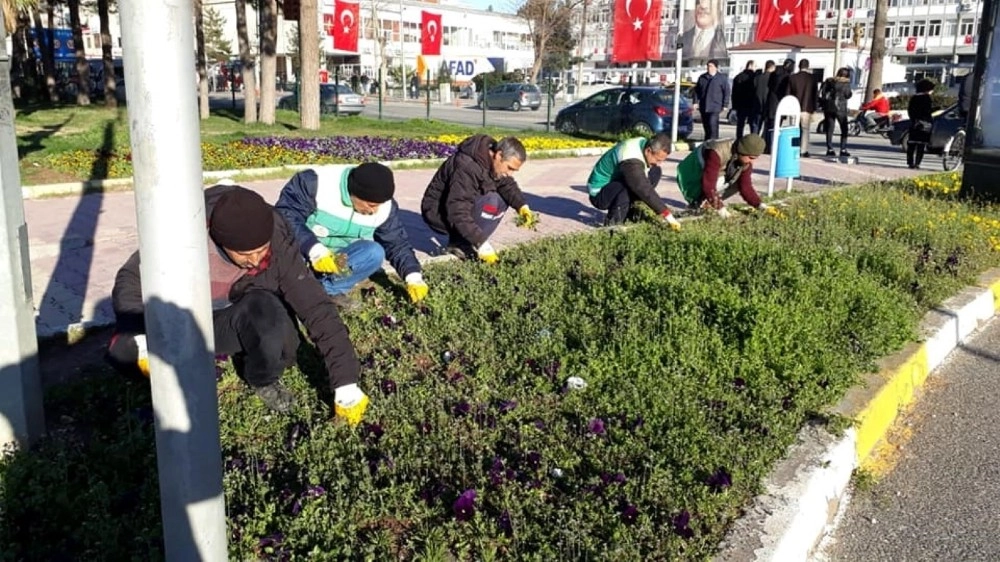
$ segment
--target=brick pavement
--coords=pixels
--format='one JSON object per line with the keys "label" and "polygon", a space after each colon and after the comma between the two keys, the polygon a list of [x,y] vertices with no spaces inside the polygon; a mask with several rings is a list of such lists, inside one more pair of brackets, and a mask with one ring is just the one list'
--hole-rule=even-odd
{"label": "brick pavement", "polygon": [[[108,325],[113,322],[110,295],[117,269],[138,246],[133,195],[130,191],[24,201],[29,237],[33,291],[39,337],[59,335],[76,325],[87,327]],[[537,231],[514,228],[512,214],[502,222],[493,240],[499,249],[544,236],[555,236],[595,228],[603,219],[604,213],[593,209],[588,203],[585,182],[596,157],[584,157],[527,161],[516,177],[533,209],[543,216]],[[795,181],[795,192],[815,191],[836,184],[849,184],[914,175],[906,166],[901,153],[896,149],[857,164],[847,165],[815,158],[802,160],[802,178]],[[428,229],[418,214],[420,198],[435,170],[396,170],[397,198],[410,238],[421,258],[433,253],[445,240]],[[665,173],[657,191],[672,208],[682,208],[683,201],[674,179],[676,165],[687,153],[678,153],[662,166]],[[260,192],[270,203],[275,201],[285,180],[267,180],[244,184]],[[757,161],[755,183],[759,191],[766,192],[769,157],[763,156]],[[784,189],[784,180],[777,180],[776,190]]]}

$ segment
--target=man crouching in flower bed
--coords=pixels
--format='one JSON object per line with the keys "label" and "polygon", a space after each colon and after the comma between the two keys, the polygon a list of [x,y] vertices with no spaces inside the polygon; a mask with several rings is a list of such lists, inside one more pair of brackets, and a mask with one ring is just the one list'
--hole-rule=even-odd
{"label": "man crouching in flower bed", "polygon": [[466,139],[459,144],[456,152],[440,166],[427,188],[421,203],[422,217],[431,229],[450,238],[446,251],[465,260],[474,256],[492,265],[499,257],[489,241],[509,206],[516,208],[522,220],[520,226],[529,228],[535,225],[536,218],[526,203],[523,193],[512,176],[527,159],[525,148],[517,138],[509,137],[497,141],[486,135],[476,135]]}
{"label": "man crouching in flower bed", "polygon": [[734,142],[732,138],[707,141],[691,152],[678,166],[677,173],[679,187],[691,209],[715,209],[722,218],[727,218],[731,215],[724,205],[724,200],[734,195],[738,192],[747,204],[756,209],[777,216],[781,214],[779,210],[762,203],[752,184],[753,162],[764,152],[766,145],[765,140],[757,134],[747,134]]}
{"label": "man crouching in flower bed", "polygon": [[671,147],[671,138],[660,132],[649,139],[639,137],[621,141],[603,154],[594,167],[588,179],[588,189],[591,205],[600,210],[608,210],[604,226],[615,226],[625,222],[632,204],[637,201],[644,202],[673,229],[680,230],[680,223],[654,191],[661,178],[662,172],[659,164],[668,158]]}
{"label": "man crouching in flower bed", "polygon": [[[289,308],[302,321],[324,360],[334,394],[335,414],[353,424],[359,423],[370,399],[357,386],[360,367],[346,328],[320,284],[308,270],[300,255],[289,226],[259,194],[239,186],[218,184],[205,191],[209,238],[208,248],[215,348],[216,353],[232,355],[235,368],[268,407],[279,412],[288,412],[294,404],[294,396],[279,382],[280,374],[295,362],[299,339],[296,321],[289,313]],[[123,372],[148,374],[144,313],[140,277],[140,256],[136,251],[116,274],[112,297],[116,326],[107,354],[109,361]]]}
{"label": "man crouching in flower bed", "polygon": [[428,294],[428,287],[422,278],[422,270],[398,214],[398,205],[393,199],[395,187],[393,173],[388,167],[378,163],[366,163],[358,166],[350,165],[319,166],[296,173],[281,191],[276,208],[291,227],[299,249],[317,273],[324,288],[343,313],[355,310],[360,304],[347,294],[355,285],[379,270],[385,258],[405,281],[411,301],[418,302]]}

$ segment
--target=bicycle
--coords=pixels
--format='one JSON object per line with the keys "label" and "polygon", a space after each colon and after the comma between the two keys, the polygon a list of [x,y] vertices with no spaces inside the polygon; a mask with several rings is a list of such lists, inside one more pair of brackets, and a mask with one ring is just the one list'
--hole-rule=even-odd
{"label": "bicycle", "polygon": [[961,166],[964,160],[964,155],[966,140],[966,133],[963,127],[957,130],[947,142],[942,152],[942,157],[943,169],[946,171],[952,171]]}

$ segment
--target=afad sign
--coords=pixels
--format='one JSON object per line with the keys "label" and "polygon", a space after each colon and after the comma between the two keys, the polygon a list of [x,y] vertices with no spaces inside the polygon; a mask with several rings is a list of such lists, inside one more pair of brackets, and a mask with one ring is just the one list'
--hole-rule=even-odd
{"label": "afad sign", "polygon": [[470,58],[464,58],[446,59],[446,64],[452,79],[460,81],[468,81],[478,74],[493,72],[496,68],[484,57],[472,57]]}

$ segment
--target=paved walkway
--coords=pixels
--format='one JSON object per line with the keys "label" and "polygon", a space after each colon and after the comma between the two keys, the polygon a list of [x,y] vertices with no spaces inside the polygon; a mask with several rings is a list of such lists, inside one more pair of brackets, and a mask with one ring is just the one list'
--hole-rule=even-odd
{"label": "paved walkway", "polygon": [[[133,192],[120,192],[24,201],[29,236],[33,291],[39,337],[65,333],[70,326],[80,324],[86,327],[107,325],[113,322],[110,295],[117,269],[138,246]],[[536,232],[514,228],[512,216],[504,220],[493,240],[499,249],[542,236],[553,236],[590,229],[600,224],[605,214],[589,206],[585,185],[590,169],[597,157],[529,160],[516,176],[532,208],[543,216]],[[817,158],[801,160],[802,179],[795,181],[795,191],[812,191],[836,184],[849,184],[914,175],[905,165],[905,158],[898,148],[881,144],[863,153],[851,148],[859,157],[860,163],[848,165]],[[435,170],[401,170],[396,172],[397,198],[408,233],[421,258],[432,252],[445,241],[428,229],[419,216],[419,204],[424,190]],[[672,208],[682,208],[683,202],[675,182],[676,164],[687,154],[679,152],[664,164],[664,176],[657,191]],[[258,191],[270,202],[275,201],[285,180],[270,180],[243,184]],[[766,192],[769,157],[764,155],[757,162],[755,183],[759,191]],[[784,189],[784,180],[777,180],[776,190]],[[939,164],[930,158],[925,170]]]}

